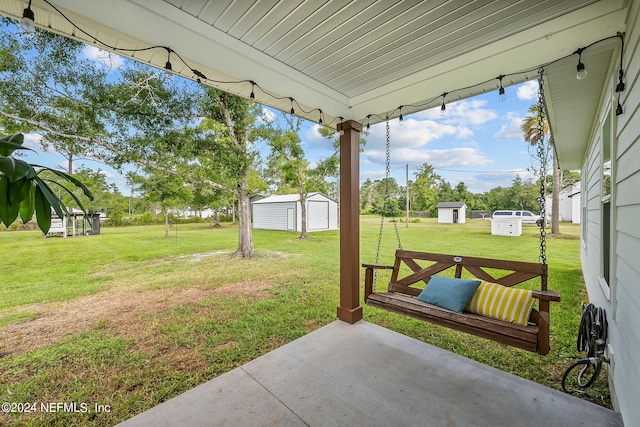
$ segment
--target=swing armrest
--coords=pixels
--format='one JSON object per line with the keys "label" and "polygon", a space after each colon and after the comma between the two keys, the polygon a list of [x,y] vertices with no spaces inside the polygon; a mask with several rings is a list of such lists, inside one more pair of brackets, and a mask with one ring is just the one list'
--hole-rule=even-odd
{"label": "swing armrest", "polygon": [[560,292],[551,290],[552,289],[549,289],[545,291],[531,291],[531,296],[540,300],[547,301],[560,301]]}
{"label": "swing armrest", "polygon": [[559,291],[554,290],[549,290],[545,291],[532,291],[532,297],[540,300],[557,302],[561,300]]}
{"label": "swing armrest", "polygon": [[394,269],[394,266],[373,264],[362,264],[362,267],[366,268],[365,273],[364,294],[365,302],[370,294],[373,293],[374,269]]}
{"label": "swing armrest", "polygon": [[386,265],[372,264],[362,264],[362,267],[368,269],[392,269],[395,267],[393,266]]}

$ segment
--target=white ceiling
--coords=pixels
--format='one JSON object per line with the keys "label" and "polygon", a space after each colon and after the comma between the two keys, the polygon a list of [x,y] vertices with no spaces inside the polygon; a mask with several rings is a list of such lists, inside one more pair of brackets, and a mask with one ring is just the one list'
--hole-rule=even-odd
{"label": "white ceiling", "polygon": [[[389,115],[397,118],[401,105],[403,115],[442,104],[441,93],[448,92],[447,103],[498,88],[497,76],[505,73],[504,87],[536,77],[539,66],[570,54],[579,48],[623,30],[629,0],[404,0],[83,0],[49,0],[83,30],[76,29],[42,0],[33,0],[36,25],[91,43],[96,39],[119,48],[170,47],[189,65],[181,64],[174,53],[171,60],[174,71],[194,79],[193,68],[210,78],[207,83],[247,98],[252,90],[251,80],[259,84],[254,89],[256,100],[284,111],[290,111],[294,97],[296,114],[317,122],[322,108],[324,123],[337,124],[339,117],[361,121],[379,122]],[[124,54],[162,69],[167,61],[167,52],[162,48]],[[27,2],[23,0],[0,0],[0,13],[20,18]],[[598,75],[595,66],[586,62],[589,55],[600,61],[593,46],[583,53],[583,60],[590,70],[589,79]],[[590,92],[579,90],[580,95],[599,100],[603,88],[594,86]],[[573,77],[577,60],[576,56],[565,61],[564,70]],[[561,96],[552,111],[560,117],[565,109]],[[559,62],[549,69],[549,79],[553,79],[552,71],[559,76],[562,68]],[[559,92],[577,82],[572,80],[556,86]],[[554,132],[563,130],[563,119],[553,124]],[[610,43],[607,49],[612,53],[616,46]]]}

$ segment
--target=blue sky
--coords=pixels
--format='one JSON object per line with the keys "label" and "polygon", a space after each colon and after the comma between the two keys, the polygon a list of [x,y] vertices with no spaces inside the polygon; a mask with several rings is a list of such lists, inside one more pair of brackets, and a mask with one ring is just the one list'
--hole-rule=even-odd
{"label": "blue sky", "polygon": [[[531,178],[530,167],[536,167],[535,159],[531,157],[528,145],[523,140],[520,125],[529,107],[537,100],[537,82],[533,81],[506,88],[506,100],[500,102],[497,91],[469,99],[447,104],[446,114],[441,116],[439,107],[410,115],[405,115],[402,126],[397,118],[390,121],[392,175],[400,185],[405,185],[405,169],[408,163],[410,180],[416,171],[424,162],[431,164],[439,175],[453,186],[463,181],[471,192],[478,193],[486,192],[498,186],[509,187],[517,174],[526,179]],[[385,178],[385,122],[371,126],[361,158],[361,181]],[[314,162],[328,156],[332,150],[330,142],[320,136],[317,123],[304,122],[300,135],[309,161]],[[25,135],[26,145],[40,153],[28,155],[28,161],[52,167],[66,168],[64,157],[53,151],[43,151],[37,134]],[[82,165],[94,169],[101,169],[110,183],[114,181],[125,195],[130,194],[125,178],[107,165],[85,159],[80,159],[73,163],[76,169]],[[87,45],[82,54],[100,67],[120,68],[126,61],[116,55],[109,54]]]}
{"label": "blue sky", "polygon": [[[392,176],[403,186],[406,179],[405,167],[409,166],[409,180],[413,179],[414,174],[423,163],[430,163],[439,175],[453,186],[463,181],[471,192],[478,193],[486,192],[498,186],[509,187],[517,174],[526,180],[533,176],[528,169],[537,168],[536,160],[531,157],[529,146],[523,139],[520,127],[529,107],[537,100],[537,81],[533,81],[506,88],[506,100],[500,102],[497,91],[447,105],[445,116],[440,116],[440,107],[406,116],[402,126],[397,119],[390,120],[391,161]],[[373,180],[385,177],[385,151],[386,129],[385,122],[371,126],[361,158],[361,183],[368,178]],[[309,124],[303,136],[307,153],[311,157],[326,150],[326,143],[318,135],[316,129],[319,125]]]}

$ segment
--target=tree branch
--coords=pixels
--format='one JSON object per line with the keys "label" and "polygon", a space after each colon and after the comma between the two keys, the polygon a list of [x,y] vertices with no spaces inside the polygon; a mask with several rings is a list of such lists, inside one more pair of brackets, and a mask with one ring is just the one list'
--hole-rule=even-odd
{"label": "tree branch", "polygon": [[[67,138],[72,138],[98,145],[103,148],[127,159],[131,162],[146,166],[161,172],[174,175],[179,173],[175,171],[145,160],[133,160],[130,154],[116,148],[111,144],[102,140],[98,139],[63,133],[55,130],[43,124],[33,120],[23,118],[0,110],[0,114],[8,118],[33,125],[40,129],[60,137]],[[237,196],[239,192],[234,189],[204,178],[187,175],[186,178],[190,181],[199,182],[207,184],[224,191],[229,192]]]}

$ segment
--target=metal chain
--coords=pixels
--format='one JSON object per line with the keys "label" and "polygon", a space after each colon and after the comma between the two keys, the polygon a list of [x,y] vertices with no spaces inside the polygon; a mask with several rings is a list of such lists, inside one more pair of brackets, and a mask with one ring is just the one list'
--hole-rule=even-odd
{"label": "metal chain", "polygon": [[[390,196],[389,182],[390,174],[390,131],[389,118],[387,115],[386,120],[386,136],[385,159],[385,193],[383,199],[382,211],[380,223],[380,227],[377,244],[375,264],[378,264],[379,260],[385,215],[387,201]],[[397,222],[393,222],[399,249],[402,249],[402,246],[399,233],[397,226]],[[378,271],[374,270],[373,289],[375,293],[375,285]]]}
{"label": "metal chain", "polygon": [[539,199],[540,207],[540,262],[545,265],[547,261],[546,252],[546,185],[547,159],[545,143],[545,116],[544,111],[545,107],[544,100],[544,82],[543,77],[544,69],[540,68],[539,73],[540,75],[538,81],[539,85],[538,94],[538,111],[536,135],[537,139],[537,153],[540,160],[540,195]]}

